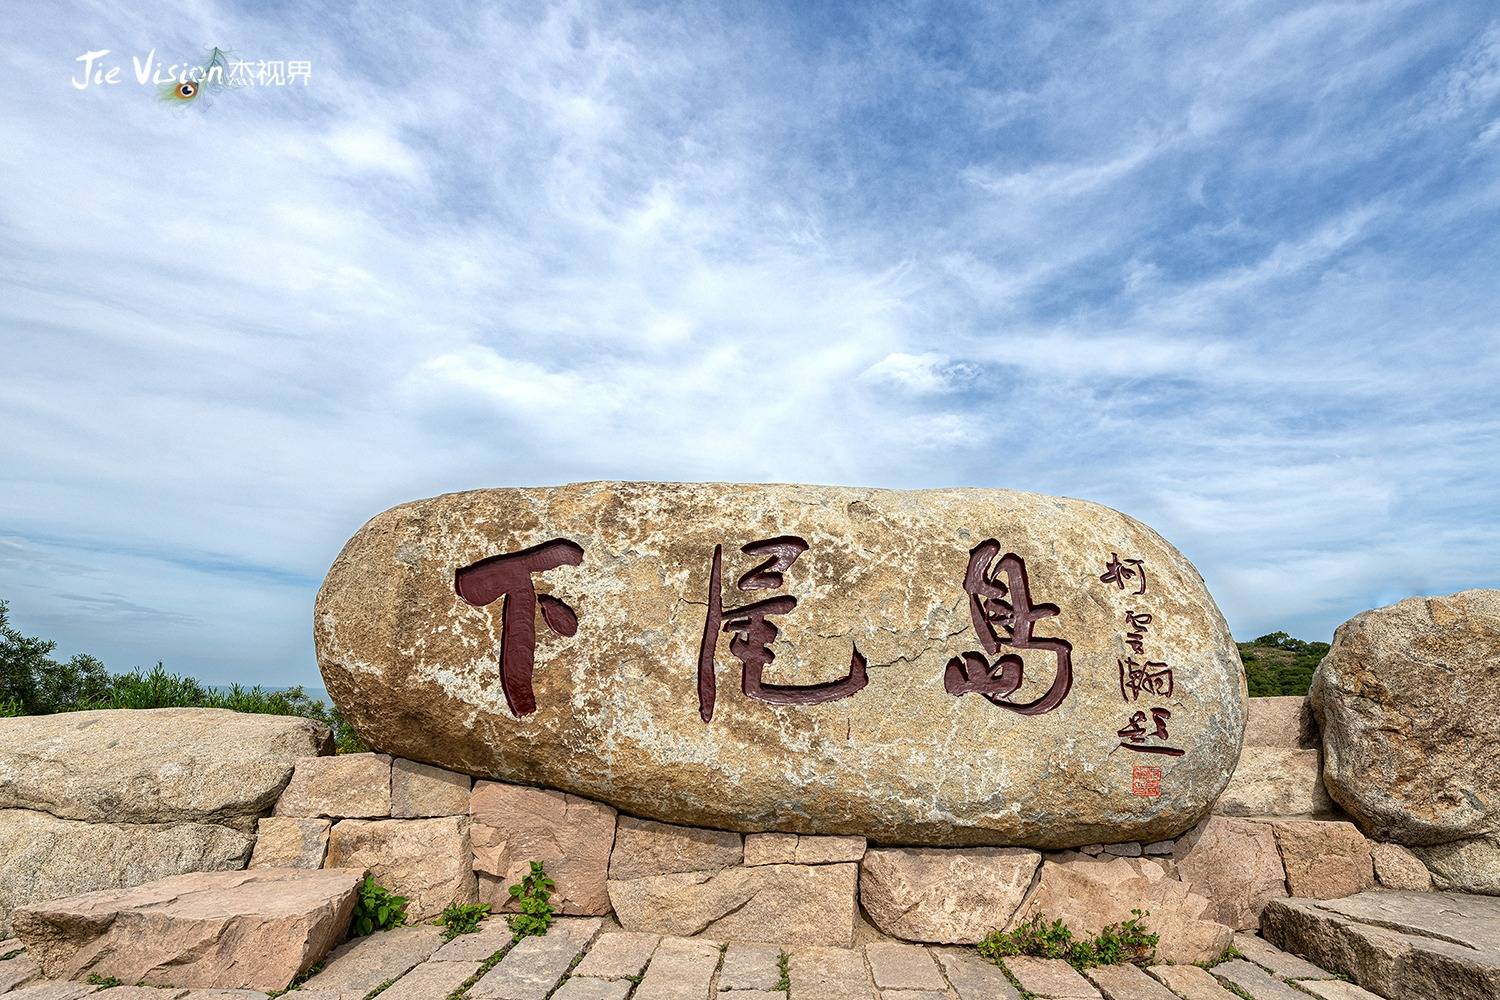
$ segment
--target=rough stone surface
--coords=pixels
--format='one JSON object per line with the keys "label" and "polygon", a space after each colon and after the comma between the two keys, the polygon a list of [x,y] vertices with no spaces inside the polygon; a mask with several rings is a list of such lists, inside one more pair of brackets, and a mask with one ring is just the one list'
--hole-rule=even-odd
{"label": "rough stone surface", "polygon": [[1500,898],[1473,895],[1379,891],[1328,901],[1289,899],[1270,902],[1263,917],[1263,935],[1275,945],[1299,955],[1332,972],[1347,974],[1364,987],[1384,997],[1439,997],[1443,1000],[1491,1000],[1500,995]]}
{"label": "rough stone surface", "polygon": [[235,870],[243,867],[251,852],[252,840],[246,833],[215,824],[135,825],[97,823],[60,819],[44,813],[18,809],[0,811],[0,935],[11,932],[10,914],[18,905],[43,902],[98,890],[137,886],[163,877],[197,871]]}
{"label": "rough stone surface", "polygon": [[275,816],[282,817],[382,818],[391,816],[391,757],[385,754],[358,753],[326,757],[308,757],[298,760],[291,778],[275,806]]}
{"label": "rough stone surface", "polygon": [[[779,958],[782,950],[774,945],[730,943],[723,954],[718,981],[719,991],[773,990],[780,978]],[[746,1000],[742,997],[730,1000]]]}
{"label": "rough stone surface", "polygon": [[1244,746],[1277,747],[1291,749],[1318,749],[1319,737],[1315,718],[1308,697],[1299,696],[1251,697],[1248,701],[1248,711],[1244,742]]}
{"label": "rough stone surface", "polygon": [[30,984],[4,994],[6,1000],[74,1000],[94,993],[100,990],[98,986],[66,981],[49,981]]}
{"label": "rough stone surface", "polygon": [[1301,958],[1283,951],[1261,938],[1251,934],[1237,933],[1234,937],[1234,945],[1246,959],[1264,968],[1279,978],[1286,980],[1303,979],[1324,979],[1331,978],[1330,974]]}
{"label": "rough stone surface", "polygon": [[1106,845],[1101,853],[1122,857],[1139,857],[1143,855],[1143,846],[1138,842],[1126,842],[1126,843]]}
{"label": "rough stone surface", "polygon": [[626,1000],[632,985],[627,981],[615,981],[578,977],[568,978],[553,995],[553,1000]]}
{"label": "rough stone surface", "polygon": [[567,972],[573,962],[599,931],[601,920],[588,918],[564,918],[554,923],[546,935],[525,938],[514,946],[505,957],[468,990],[467,996],[476,1000],[543,1000]]}
{"label": "rough stone surface", "polygon": [[608,806],[565,793],[487,781],[476,783],[470,801],[473,866],[480,875],[480,899],[499,911],[517,909],[507,890],[528,872],[530,861],[541,861],[557,886],[552,900],[562,913],[577,915],[605,915],[611,910],[606,882],[616,827],[616,811]]}
{"label": "rough stone surface", "polygon": [[1016,848],[877,848],[868,850],[860,866],[860,901],[872,922],[884,933],[908,940],[934,943],[975,944],[993,929],[1006,925],[1024,898],[1042,857],[1035,851]]}
{"label": "rough stone surface", "polygon": [[460,815],[468,813],[470,802],[471,778],[467,775],[404,759],[397,759],[392,761],[391,782],[391,806],[390,815],[394,818],[422,818]]}
{"label": "rough stone surface", "polygon": [[804,945],[852,946],[855,925],[857,865],[845,864],[811,866],[789,865],[742,866],[713,872],[682,872],[608,883],[613,910],[623,928],[680,936],[705,935],[719,940]]}
{"label": "rough stone surface", "polygon": [[865,952],[874,984],[881,990],[925,990],[944,991],[947,984],[933,956],[923,946],[889,942],[879,942],[866,945]]}
{"label": "rough stone surface", "polygon": [[1086,970],[1084,976],[1096,987],[1106,1000],[1180,1000],[1175,995],[1135,965],[1104,966]]}
{"label": "rough stone surface", "polygon": [[1278,821],[1272,824],[1285,867],[1290,896],[1318,899],[1331,899],[1356,894],[1372,887],[1374,879],[1369,843],[1354,825],[1348,822],[1299,820],[1295,821]]}
{"label": "rough stone surface", "polygon": [[1469,590],[1446,597],[1413,598],[1356,616],[1337,629],[1332,647],[1315,674],[1310,695],[1323,734],[1326,781],[1331,794],[1371,837],[1409,845],[1442,843],[1500,830],[1500,771],[1491,755],[1474,749],[1500,745],[1500,590]]}
{"label": "rough stone surface", "polygon": [[[375,517],[345,546],[320,591],[314,620],[318,657],[330,693],[351,723],[387,751],[458,771],[569,791],[649,818],[719,829],[860,835],[895,843],[1062,846],[1121,839],[1153,841],[1177,835],[1201,818],[1227,781],[1239,748],[1245,719],[1244,680],[1233,639],[1195,569],[1155,532],[1117,512],[1086,502],[998,490],[896,491],[783,485],[595,483],[556,488],[474,491],[405,504]],[[1036,621],[1034,636],[1070,642],[1072,685],[1054,710],[1026,716],[976,694],[950,695],[944,678],[954,658],[1006,655],[1007,645],[983,651],[964,586],[973,548],[1004,540],[992,562],[981,547],[980,566],[1001,587],[1006,551],[1023,561],[1032,605],[1055,604],[1059,612]],[[868,662],[867,685],[849,696],[812,704],[777,704],[741,694],[741,664],[719,631],[712,720],[704,722],[698,675],[713,552],[723,546],[721,596],[727,610],[769,594],[736,586],[767,559],[740,547],[784,535],[809,542],[772,596],[797,598],[795,609],[772,616],[779,631],[765,684],[808,685],[859,677],[858,662]],[[505,601],[474,605],[455,593],[456,570],[556,540],[577,545],[581,561],[530,574],[536,592],[575,610],[575,635],[536,623],[530,701],[507,702],[497,649]],[[1120,752],[1121,732],[1149,699],[1126,710],[1117,678],[1126,611],[1154,615],[1145,649],[1175,670],[1169,745],[1187,751],[1181,758]],[[1062,693],[1056,646],[1018,650],[1012,706]],[[574,628],[555,603],[543,608],[567,632]],[[1112,557],[1131,561],[1129,578],[1108,571]],[[523,664],[517,649],[508,673],[515,690]]]}
{"label": "rough stone surface", "polygon": [[1176,864],[1179,878],[1190,885],[1192,891],[1208,898],[1213,905],[1206,916],[1234,929],[1258,928],[1261,911],[1268,900],[1286,896],[1285,870],[1273,830],[1268,824],[1230,817],[1212,816],[1175,842],[1171,857]]}
{"label": "rough stone surface", "polygon": [[1372,842],[1370,846],[1376,881],[1384,888],[1421,892],[1430,891],[1433,887],[1432,876],[1424,862],[1409,849],[1397,844]]}
{"label": "rough stone surface", "polygon": [[669,824],[622,815],[617,825],[613,852],[610,856],[608,878],[615,880],[626,880],[673,873],[714,871],[740,864],[743,858],[742,836],[738,833]]}
{"label": "rough stone surface", "polygon": [[379,994],[385,1000],[444,1000],[479,970],[480,962],[450,962],[426,961],[405,974],[402,978]]}
{"label": "rough stone surface", "polygon": [[1239,1000],[1226,989],[1206,970],[1192,965],[1159,965],[1148,968],[1148,974],[1164,984],[1184,1000]]}
{"label": "rough stone surface", "polygon": [[277,867],[315,870],[321,868],[326,855],[331,820],[317,818],[265,817],[258,821],[254,847],[249,867]]}
{"label": "rough stone surface", "polygon": [[804,835],[799,837],[796,849],[796,864],[825,864],[861,861],[867,849],[867,842],[864,837],[854,836],[816,836]]}
{"label": "rough stone surface", "polygon": [[23,955],[16,958],[0,963],[0,994],[32,981],[41,975],[41,969],[36,959],[29,955]]}
{"label": "rough stone surface", "polygon": [[1413,849],[1429,870],[1437,887],[1441,889],[1488,895],[1500,895],[1500,835],[1465,839],[1446,844],[1418,847]]}
{"label": "rough stone surface", "polygon": [[1024,990],[1050,1000],[1099,1000],[1100,993],[1066,962],[1060,959],[1052,959],[1018,956],[1004,959],[1004,964]]}
{"label": "rough stone surface", "polygon": [[578,976],[606,979],[617,979],[641,975],[660,942],[660,935],[649,933],[625,931],[613,931],[601,934],[574,972]]}
{"label": "rough stone surface", "polygon": [[946,948],[932,949],[949,982],[960,1000],[1020,1000],[1019,994],[1000,970],[992,963],[980,958],[972,951]]}
{"label": "rough stone surface", "polygon": [[1212,810],[1217,814],[1232,816],[1323,816],[1334,813],[1334,805],[1323,784],[1318,750],[1247,746],[1243,750],[1232,778]]}
{"label": "rough stone surface", "polygon": [[1302,988],[1323,1000],[1385,1000],[1353,983],[1336,980],[1327,981],[1305,982],[1301,984]]}
{"label": "rough stone surface", "polygon": [[432,956],[441,944],[441,929],[431,926],[405,926],[350,940],[332,952],[322,970],[305,982],[299,991],[316,1000],[359,1000],[382,983],[403,975]]}
{"label": "rough stone surface", "polygon": [[792,951],[789,956],[790,1000],[872,1000],[875,995],[873,987],[870,983],[863,955],[857,950],[838,948],[815,947]]}
{"label": "rough stone surface", "polygon": [[1089,857],[1076,852],[1065,852],[1045,858],[1034,890],[1017,911],[1011,922],[1012,926],[1036,914],[1049,919],[1061,919],[1076,932],[1098,933],[1104,926],[1130,919],[1133,908],[1150,911],[1149,928],[1161,936],[1156,952],[1162,961],[1189,964],[1217,959],[1233,938],[1231,929],[1210,919],[1211,903],[1182,882],[1171,879],[1160,862],[1146,858]]}
{"label": "rough stone surface", "polygon": [[0,719],[0,809],[21,808],[43,811],[60,818],[111,824],[206,822],[228,825],[249,833],[255,818],[275,804],[299,757],[332,752],[329,729],[311,720],[213,709],[170,708],[145,710],[106,710]]}
{"label": "rough stone surface", "polygon": [[796,863],[798,835],[772,832],[747,834],[744,839],[743,852],[743,864],[750,865]]}
{"label": "rough stone surface", "polygon": [[634,1000],[707,1000],[718,964],[720,947],[714,941],[669,937],[661,941],[634,995]]}
{"label": "rough stone surface", "polygon": [[443,945],[432,957],[433,961],[446,962],[483,962],[512,944],[513,934],[504,918],[499,916],[492,916],[483,920],[478,930],[472,933],[460,935]]}
{"label": "rough stone surface", "polygon": [[13,916],[18,933],[28,950],[50,977],[83,980],[91,974],[149,985],[279,990],[317,961],[347,931],[362,871],[258,869],[249,871],[182,874],[130,889],[103,891],[21,908]]}
{"label": "rough stone surface", "polygon": [[1257,1000],[1305,1000],[1306,994],[1274,977],[1258,965],[1242,960],[1233,960],[1215,965],[1211,971],[1216,978],[1239,989]]}
{"label": "rough stone surface", "polygon": [[408,898],[407,916],[411,922],[435,918],[451,903],[474,903],[477,898],[477,887],[472,865],[472,853],[465,816],[406,820],[342,820],[331,828],[326,866],[330,868],[366,868],[382,886]]}
{"label": "rough stone surface", "polygon": [[188,994],[188,990],[170,987],[138,986],[120,986],[102,990],[93,996],[103,997],[109,1000],[180,1000]]}

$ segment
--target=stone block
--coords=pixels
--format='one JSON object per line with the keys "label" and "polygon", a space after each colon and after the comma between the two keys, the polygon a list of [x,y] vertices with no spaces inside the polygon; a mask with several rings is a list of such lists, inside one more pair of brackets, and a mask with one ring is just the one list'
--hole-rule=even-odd
{"label": "stone block", "polygon": [[932,943],[975,944],[996,927],[1005,926],[1023,900],[1041,860],[1039,852],[1017,848],[876,848],[868,850],[860,866],[860,901],[871,920],[884,933],[907,940]]}
{"label": "stone block", "polygon": [[253,868],[270,867],[315,870],[321,868],[326,854],[331,820],[318,818],[278,817],[262,817],[257,823],[255,843],[249,866]]}
{"label": "stone block", "polygon": [[1323,785],[1318,750],[1247,746],[1243,749],[1230,781],[1212,809],[1215,814],[1241,817],[1326,816],[1333,814],[1335,808]]}
{"label": "stone block", "polygon": [[1148,974],[1165,985],[1184,1000],[1239,1000],[1236,995],[1226,989],[1205,969],[1190,965],[1158,965],[1147,968]]}
{"label": "stone block", "polygon": [[1269,900],[1287,896],[1285,869],[1274,831],[1269,824],[1231,817],[1211,816],[1175,842],[1172,858],[1176,864],[1178,877],[1190,885],[1192,891],[1208,898],[1213,905],[1207,916],[1233,929],[1253,929],[1258,927],[1261,912]]}
{"label": "stone block", "polygon": [[1272,823],[1285,867],[1289,894],[1301,898],[1332,899],[1356,894],[1372,887],[1374,882],[1373,867],[1369,843],[1353,824],[1341,821],[1296,820]]}
{"label": "stone block", "polygon": [[[722,958],[717,988],[721,991],[773,991],[780,978],[779,960],[782,950],[776,945],[755,944],[731,942],[727,945]],[[723,1000],[748,1000],[744,996]]]}
{"label": "stone block", "polygon": [[1283,980],[1324,979],[1332,978],[1331,974],[1297,956],[1285,952],[1261,938],[1251,934],[1237,933],[1234,938],[1234,946],[1245,958]]}
{"label": "stone block", "polygon": [[1003,959],[1004,965],[1026,991],[1048,1000],[1102,1000],[1100,993],[1064,960],[1017,956]]}
{"label": "stone block", "polygon": [[664,937],[658,946],[634,995],[633,1000],[708,1000],[712,991],[712,981],[719,964],[720,946],[714,941],[676,937]]}
{"label": "stone block", "polygon": [[945,991],[947,984],[934,957],[923,946],[890,942],[876,942],[865,946],[866,957],[875,986],[882,991],[891,990],[916,990]]}
{"label": "stone block", "polygon": [[661,941],[660,934],[626,931],[610,931],[601,934],[574,971],[574,975],[603,979],[623,979],[641,975]]}
{"label": "stone block", "polygon": [[[55,981],[35,982],[3,994],[6,1000],[79,1000],[83,997],[98,992],[100,987],[83,983]],[[264,993],[257,996],[265,997]]]}
{"label": "stone block", "polygon": [[609,860],[608,879],[627,880],[674,873],[716,871],[742,864],[743,848],[741,835],[732,832],[669,824],[622,815],[618,820],[613,851]]}
{"label": "stone block", "polygon": [[1121,857],[1141,857],[1143,853],[1142,845],[1136,842],[1105,845],[1102,853],[1109,855]]}
{"label": "stone block", "polygon": [[1236,988],[1256,1000],[1305,1000],[1306,993],[1276,978],[1259,966],[1245,960],[1232,960],[1216,965],[1210,970],[1217,979]]}
{"label": "stone block", "polygon": [[39,978],[42,974],[41,966],[36,959],[29,954],[22,955],[0,963],[0,993],[5,993]]}
{"label": "stone block", "polygon": [[601,921],[596,918],[565,918],[556,921],[544,936],[533,936],[522,939],[488,972],[468,990],[467,996],[473,1000],[543,1000],[550,994],[600,929]]}
{"label": "stone block", "polygon": [[367,869],[379,884],[408,899],[407,918],[413,922],[435,919],[451,903],[474,903],[477,898],[477,883],[472,867],[472,851],[468,835],[468,820],[465,816],[404,820],[341,820],[331,828],[326,867]]}
{"label": "stone block", "polygon": [[614,911],[623,928],[687,937],[699,934],[727,941],[850,947],[853,941],[856,912],[857,867],[852,864],[808,866],[788,865],[741,866],[712,871],[681,872],[607,883]]}
{"label": "stone block", "polygon": [[1299,984],[1303,989],[1322,1000],[1385,1000],[1353,983],[1339,980],[1328,980],[1315,982],[1304,982]]}
{"label": "stone block", "polygon": [[796,849],[796,864],[827,864],[849,862],[859,862],[863,857],[867,848],[866,838],[858,836],[825,836],[803,835],[798,838]]}
{"label": "stone block", "polygon": [[626,1000],[631,988],[631,983],[624,980],[611,980],[573,976],[565,981],[552,996],[552,1000]]}
{"label": "stone block", "polygon": [[1251,697],[1247,702],[1248,712],[1243,746],[1248,747],[1268,747],[1288,749],[1317,749],[1319,745],[1317,726],[1309,700],[1306,696]]}
{"label": "stone block", "polygon": [[504,918],[499,916],[491,916],[482,921],[478,930],[468,934],[459,935],[441,946],[432,957],[432,961],[445,962],[483,962],[509,946],[513,939],[513,934]]}
{"label": "stone block", "polygon": [[790,1000],[874,1000],[875,993],[870,981],[863,956],[859,950],[843,948],[814,947],[791,951],[789,955]]}
{"label": "stone block", "polygon": [[1084,971],[1085,976],[1103,996],[1107,1000],[1180,1000],[1177,996],[1137,966],[1129,964],[1096,967]]}
{"label": "stone block", "polygon": [[1397,844],[1371,842],[1370,847],[1376,882],[1383,888],[1423,892],[1433,889],[1432,875],[1422,860],[1409,849]]}
{"label": "stone block", "polygon": [[480,898],[497,910],[516,910],[507,888],[521,881],[532,861],[542,862],[556,885],[552,901],[562,914],[591,916],[608,914],[610,907],[606,883],[616,828],[616,811],[611,807],[566,793],[482,780],[475,785],[470,800],[473,865],[480,876]]}
{"label": "stone block", "polygon": [[427,818],[468,814],[470,803],[471,778],[467,775],[405,759],[393,759],[391,774],[391,817],[396,818]]}
{"label": "stone block", "polygon": [[743,864],[748,865],[781,864],[796,863],[798,835],[794,834],[770,832],[745,834],[743,849]]}
{"label": "stone block", "polygon": [[952,948],[933,948],[932,951],[959,1000],[1020,1000],[1020,994],[995,964],[981,958],[973,950]]}
{"label": "stone block", "polygon": [[1416,847],[1412,849],[1429,870],[1435,886],[1442,890],[1495,896],[1500,894],[1500,835],[1488,835],[1435,845]]}
{"label": "stone block", "polygon": [[428,960],[416,966],[378,995],[385,1000],[444,1000],[473,976],[481,966],[479,962],[461,962]]}
{"label": "stone block", "polygon": [[290,781],[276,803],[274,815],[280,817],[381,818],[391,816],[391,757],[385,754],[358,753],[324,757],[305,757],[298,760]]}

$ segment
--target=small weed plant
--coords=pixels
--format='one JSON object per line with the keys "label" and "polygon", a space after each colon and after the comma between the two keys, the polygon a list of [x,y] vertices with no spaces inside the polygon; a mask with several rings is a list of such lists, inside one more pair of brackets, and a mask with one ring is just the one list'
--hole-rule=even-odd
{"label": "small weed plant", "polygon": [[359,888],[355,912],[351,925],[351,936],[359,937],[403,925],[406,921],[407,898],[396,894],[381,886],[367,873]]}
{"label": "small weed plant", "polygon": [[543,863],[532,861],[528,874],[523,877],[520,883],[510,886],[508,890],[510,897],[517,903],[520,912],[510,915],[507,920],[516,940],[532,936],[545,935],[555,916],[555,910],[549,900],[556,883],[545,874]]}
{"label": "small weed plant", "polygon": [[437,920],[437,924],[444,927],[444,940],[450,940],[461,935],[476,932],[482,920],[490,914],[490,906],[486,904],[464,904],[455,902],[449,905]]}
{"label": "small weed plant", "polygon": [[88,985],[91,985],[108,988],[118,987],[122,985],[121,980],[116,977],[111,976],[107,977],[94,973],[89,975],[86,981]]}
{"label": "small weed plant", "polygon": [[1132,911],[1132,917],[1120,923],[1106,926],[1095,936],[1076,936],[1062,920],[1046,921],[1039,916],[1033,916],[1009,932],[993,931],[977,946],[981,955],[997,964],[1001,958],[1022,955],[1065,960],[1078,969],[1128,963],[1142,964],[1154,959],[1159,935],[1147,929],[1143,920],[1148,914],[1138,909]]}

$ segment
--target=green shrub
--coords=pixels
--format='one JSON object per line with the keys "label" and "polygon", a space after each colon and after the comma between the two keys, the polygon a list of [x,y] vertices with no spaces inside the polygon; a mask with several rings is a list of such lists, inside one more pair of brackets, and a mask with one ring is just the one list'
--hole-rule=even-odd
{"label": "green shrub", "polygon": [[122,985],[121,980],[112,976],[108,977],[102,976],[96,973],[92,973],[87,977],[86,984],[91,985],[108,988],[117,987]]}
{"label": "green shrub", "polygon": [[508,916],[508,923],[517,941],[526,936],[544,935],[553,921],[555,913],[549,899],[555,885],[552,879],[546,875],[542,863],[533,861],[530,865],[530,870],[520,883],[510,886],[508,890],[510,897],[518,903],[521,912]]}
{"label": "green shrub", "polygon": [[437,920],[437,924],[445,927],[444,940],[451,940],[459,935],[477,932],[480,922],[490,914],[490,906],[486,904],[464,904],[455,902],[449,905]]}
{"label": "green shrub", "polygon": [[1102,965],[1149,962],[1154,958],[1159,935],[1146,929],[1144,918],[1149,914],[1132,909],[1132,917],[1121,923],[1106,926],[1096,936],[1077,938],[1061,919],[1047,923],[1039,916],[1033,916],[1009,932],[995,930],[979,943],[978,950],[983,957],[997,963],[1001,958],[1022,955],[1066,960],[1076,968],[1082,969]]}
{"label": "green shrub", "polygon": [[358,897],[350,932],[355,937],[368,935],[378,930],[386,930],[406,923],[407,898],[393,893],[375,882],[372,876],[367,873],[358,889]]}

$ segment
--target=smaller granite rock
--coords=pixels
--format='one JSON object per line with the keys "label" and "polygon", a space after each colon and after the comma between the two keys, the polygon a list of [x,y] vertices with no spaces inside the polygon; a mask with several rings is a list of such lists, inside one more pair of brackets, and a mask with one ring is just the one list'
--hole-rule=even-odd
{"label": "smaller granite rock", "polygon": [[391,756],[374,753],[358,753],[326,757],[306,757],[298,760],[290,781],[276,803],[274,815],[281,817],[381,818],[391,816]]}
{"label": "smaller granite rock", "polygon": [[264,817],[258,821],[256,840],[250,863],[250,868],[273,867],[313,870],[321,868],[326,854],[331,821],[326,819],[287,817]]}
{"label": "smaller granite rock", "polygon": [[1102,853],[1109,855],[1123,857],[1139,857],[1143,855],[1143,849],[1141,844],[1137,842],[1122,843],[1106,845]]}
{"label": "smaller granite rock", "polygon": [[570,794],[482,780],[475,785],[470,801],[473,864],[480,877],[480,899],[498,911],[517,909],[507,890],[528,872],[531,861],[542,862],[556,885],[553,901],[559,912],[572,915],[605,915],[611,910],[606,882],[616,827],[616,811],[611,807]]}
{"label": "smaller granite rock", "polygon": [[1218,959],[1232,939],[1232,930],[1208,917],[1213,908],[1209,899],[1190,891],[1187,885],[1171,878],[1159,861],[1143,858],[1089,857],[1072,851],[1046,856],[1035,887],[1011,920],[1012,927],[1034,915],[1062,920],[1075,932],[1099,933],[1105,926],[1131,919],[1133,908],[1150,912],[1146,927],[1160,936],[1156,952],[1162,961],[1189,964]]}
{"label": "smaller granite rock", "polygon": [[878,942],[867,945],[865,950],[873,981],[880,990],[921,990],[944,991],[947,984],[935,960],[923,946],[892,942]]}
{"label": "smaller granite rock", "polygon": [[[83,997],[98,992],[99,986],[65,981],[47,981],[32,983],[4,994],[6,1000],[79,1000]],[[260,998],[266,996],[259,993]]]}
{"label": "smaller granite rock", "polygon": [[1158,965],[1147,968],[1148,974],[1168,987],[1184,1000],[1237,1000],[1236,994],[1230,993],[1205,969],[1190,965]]}
{"label": "smaller granite rock", "polygon": [[661,941],[660,935],[649,933],[625,931],[612,931],[601,934],[575,970],[573,975],[605,979],[619,979],[640,976]]}
{"label": "smaller granite rock", "polygon": [[1257,1000],[1304,1000],[1306,994],[1274,977],[1260,966],[1244,960],[1233,960],[1217,964],[1210,970],[1217,979],[1238,989],[1242,994],[1251,996]]}
{"label": "smaller granite rock", "polygon": [[1308,697],[1299,695],[1292,696],[1254,697],[1248,699],[1248,714],[1243,746],[1248,747],[1272,747],[1290,749],[1318,749],[1319,743],[1316,723]]}
{"label": "smaller granite rock", "polygon": [[754,833],[745,835],[743,849],[743,864],[750,865],[797,863],[798,834],[770,832],[768,833]]}
{"label": "smaller granite rock", "polygon": [[40,977],[42,973],[39,963],[30,955],[24,954],[20,956],[0,963],[0,993],[5,993]]}
{"label": "smaller granite rock", "polygon": [[1096,967],[1084,971],[1084,975],[1103,995],[1106,1000],[1179,1000],[1179,998],[1137,966],[1129,964]]}
{"label": "smaller granite rock", "polygon": [[875,994],[870,982],[863,955],[857,950],[845,948],[813,947],[792,951],[789,956],[790,1000],[873,1000]]}
{"label": "smaller granite rock", "polygon": [[360,1000],[378,986],[403,975],[432,956],[442,943],[441,929],[433,926],[404,926],[350,940],[333,951],[322,969],[303,984],[298,992],[316,1000]]}
{"label": "smaller granite rock", "polygon": [[1353,983],[1339,980],[1328,980],[1326,981],[1313,981],[1298,983],[1302,988],[1322,1000],[1385,1000]]}
{"label": "smaller granite rock", "polygon": [[[773,991],[780,978],[779,961],[782,949],[774,945],[742,943],[729,943],[724,951],[719,972],[718,987],[719,991]],[[725,1000],[747,1000],[742,996],[735,996]]]}
{"label": "smaller granite rock", "polygon": [[884,933],[911,941],[956,944],[975,944],[992,930],[1005,925],[1021,904],[1041,860],[1039,852],[1017,848],[875,848],[867,851],[860,865],[860,900],[871,921]]}
{"label": "smaller granite rock", "polygon": [[831,836],[801,835],[796,846],[796,864],[826,864],[850,862],[859,862],[863,857],[867,849],[867,839],[860,836]]}
{"label": "smaller granite rock", "polygon": [[396,759],[392,761],[391,780],[391,806],[390,815],[394,818],[423,818],[462,815],[469,811],[471,778],[467,775],[404,759]]}
{"label": "smaller granite rock", "polygon": [[1295,897],[1315,899],[1334,899],[1362,892],[1372,886],[1374,877],[1369,843],[1353,824],[1342,821],[1295,820],[1272,823],[1285,867],[1289,894]]}
{"label": "smaller granite rock", "polygon": [[718,944],[708,940],[667,937],[661,941],[634,995],[634,1000],[704,1000],[709,996],[712,980],[719,963],[720,949]]}
{"label": "smaller granite rock", "polygon": [[1100,1000],[1100,993],[1064,960],[1017,956],[1005,958],[1003,963],[1024,990],[1040,997],[1062,1000]]}
{"label": "smaller granite rock", "polygon": [[1176,841],[1172,840],[1164,840],[1143,845],[1142,851],[1145,856],[1165,857],[1173,855],[1175,849]]}
{"label": "smaller granite rock", "polygon": [[417,966],[379,994],[385,1000],[440,1000],[449,996],[472,977],[480,969],[480,962],[442,962],[429,960]]}
{"label": "smaller granite rock", "polygon": [[1180,879],[1190,885],[1192,891],[1208,898],[1212,903],[1211,918],[1233,929],[1253,929],[1259,926],[1260,914],[1268,900],[1286,896],[1286,875],[1274,832],[1268,824],[1230,817],[1211,816],[1176,841],[1172,855]]}
{"label": "smaller granite rock", "polygon": [[615,981],[575,976],[568,977],[552,996],[551,1000],[626,1000],[632,985],[627,981]]}
{"label": "smaller granite rock", "polygon": [[618,820],[613,851],[610,857],[608,879],[625,880],[672,873],[716,871],[741,864],[743,857],[742,837],[739,833],[670,824],[621,815]]}
{"label": "smaller granite rock", "polygon": [[319,959],[347,930],[362,872],[346,870],[307,871],[265,868],[245,871],[184,874],[125,890],[108,890],[21,908],[15,915],[16,930],[42,969],[51,977],[81,980],[94,975],[150,985],[280,990]]}
{"label": "smaller granite rock", "polygon": [[463,816],[404,820],[342,820],[331,828],[326,866],[330,868],[367,869],[380,885],[408,898],[407,918],[412,922],[434,919],[451,903],[474,903],[477,899],[477,885],[472,866],[472,850],[468,834],[468,819]]}
{"label": "smaller granite rock", "polygon": [[1248,960],[1260,966],[1282,980],[1331,979],[1330,974],[1303,959],[1282,950],[1253,934],[1237,933],[1234,937],[1234,947]]}
{"label": "smaller granite rock", "polygon": [[1239,816],[1318,816],[1332,814],[1334,806],[1323,785],[1318,750],[1246,746],[1226,788],[1215,804],[1213,812],[1220,815]]}
{"label": "smaller granite rock", "polygon": [[846,864],[810,866],[790,865],[739,866],[712,871],[677,872],[626,880],[609,880],[608,887],[614,911],[623,928],[679,936],[707,935],[718,940],[803,945],[852,946],[855,925],[857,866]]}
{"label": "smaller granite rock", "polygon": [[502,916],[490,916],[483,920],[478,930],[472,933],[459,935],[441,947],[432,957],[433,962],[482,962],[509,947],[513,942],[513,933]]}
{"label": "smaller granite rock", "polygon": [[1421,859],[1410,850],[1397,844],[1371,842],[1370,847],[1376,880],[1382,888],[1423,892],[1432,890],[1433,882],[1431,874]]}
{"label": "smaller granite rock", "polygon": [[1496,896],[1500,896],[1500,836],[1483,836],[1443,844],[1412,848],[1428,868],[1437,887],[1446,890]]}
{"label": "smaller granite rock", "polygon": [[116,986],[92,995],[110,1000],[181,1000],[188,995],[189,990],[172,987],[154,987],[135,985],[137,986]]}
{"label": "smaller granite rock", "polygon": [[1020,995],[996,965],[977,956],[972,950],[952,948],[936,948],[932,950],[944,973],[960,1000],[1020,1000]]}

